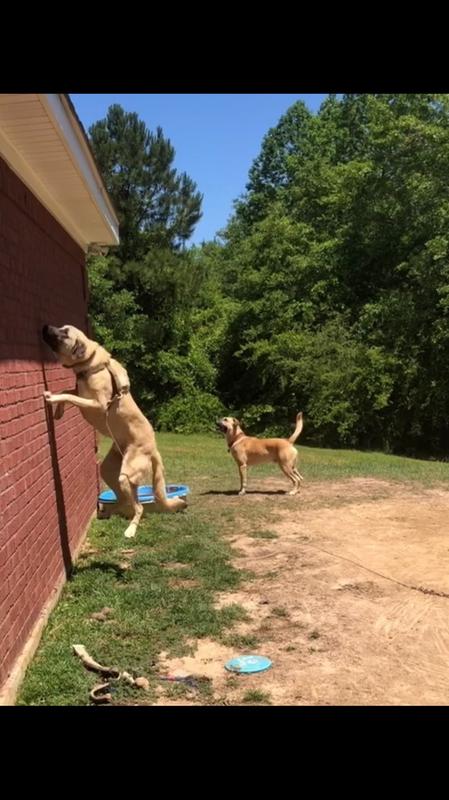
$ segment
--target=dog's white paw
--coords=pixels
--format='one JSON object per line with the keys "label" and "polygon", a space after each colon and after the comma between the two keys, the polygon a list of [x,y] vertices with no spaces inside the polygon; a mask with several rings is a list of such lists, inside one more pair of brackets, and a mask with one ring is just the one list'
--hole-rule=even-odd
{"label": "dog's white paw", "polygon": [[243,489],[238,492],[238,496],[244,496],[246,494],[246,490]]}
{"label": "dog's white paw", "polygon": [[137,525],[135,523],[131,523],[125,531],[123,535],[127,538],[133,538],[136,534],[137,529]]}

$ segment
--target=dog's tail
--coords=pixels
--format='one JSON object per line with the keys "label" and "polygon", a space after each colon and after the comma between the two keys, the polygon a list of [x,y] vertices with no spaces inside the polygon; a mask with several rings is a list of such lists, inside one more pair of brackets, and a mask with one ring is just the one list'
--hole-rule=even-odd
{"label": "dog's tail", "polygon": [[161,456],[159,452],[155,450],[151,457],[152,470],[153,476],[153,489],[156,500],[155,504],[158,511],[174,512],[188,507],[186,501],[181,498],[167,498],[166,494],[165,485],[164,468]]}
{"label": "dog's tail", "polygon": [[301,412],[297,414],[296,421],[296,426],[294,431],[292,435],[287,439],[290,443],[294,444],[296,440],[299,436],[302,431],[303,427],[303,413]]}

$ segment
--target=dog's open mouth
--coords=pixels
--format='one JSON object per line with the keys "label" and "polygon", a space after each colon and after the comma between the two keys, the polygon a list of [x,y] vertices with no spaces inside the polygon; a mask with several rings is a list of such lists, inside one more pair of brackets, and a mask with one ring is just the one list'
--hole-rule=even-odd
{"label": "dog's open mouth", "polygon": [[227,428],[226,427],[220,420],[216,421],[216,430],[222,433],[226,433],[227,432]]}

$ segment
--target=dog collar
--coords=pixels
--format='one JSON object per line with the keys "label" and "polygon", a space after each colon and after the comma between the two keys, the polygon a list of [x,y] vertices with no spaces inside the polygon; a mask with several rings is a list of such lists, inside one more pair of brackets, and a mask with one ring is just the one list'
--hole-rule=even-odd
{"label": "dog collar", "polygon": [[242,440],[243,438],[247,438],[245,434],[241,433],[243,434],[239,434],[239,435],[232,445],[228,447],[228,452],[229,452],[234,448],[236,444]]}
{"label": "dog collar", "polygon": [[94,366],[82,371],[76,373],[77,379],[86,379],[91,375],[99,372],[107,368],[107,363],[103,363],[94,367]]}

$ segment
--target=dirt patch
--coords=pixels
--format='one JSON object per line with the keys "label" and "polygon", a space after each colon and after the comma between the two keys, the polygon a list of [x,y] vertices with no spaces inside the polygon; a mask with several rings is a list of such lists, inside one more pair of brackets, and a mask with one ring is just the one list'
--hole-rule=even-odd
{"label": "dirt patch", "polygon": [[[220,702],[222,695],[222,690],[225,683],[225,674],[224,664],[233,656],[233,650],[210,639],[205,638],[198,642],[193,655],[169,659],[167,652],[160,653],[158,662],[159,673],[181,677],[197,676],[201,679],[208,679],[213,687],[212,702]],[[167,696],[167,685],[160,685],[158,689],[159,698],[154,705],[189,705],[202,704],[197,694],[193,692],[187,693],[186,697],[174,698]]]}
{"label": "dirt patch", "polygon": [[[273,659],[273,669],[258,675],[229,677],[224,668],[225,661],[237,652],[211,641],[199,641],[195,654],[187,659],[169,661],[171,671],[178,667],[212,678],[215,702],[238,704],[249,689],[267,693],[275,705],[318,705],[445,705],[449,703],[449,598],[433,596],[400,584],[449,593],[449,492],[442,489],[417,490],[402,484],[370,479],[355,479],[338,482],[309,484],[299,497],[271,497],[278,510],[277,520],[268,524],[278,535],[278,539],[255,539],[243,532],[232,538],[237,567],[250,571],[256,577],[237,592],[220,595],[216,601],[219,607],[236,602],[246,610],[251,620],[234,628],[235,632],[254,634],[259,643],[256,651]],[[249,493],[243,500],[246,504],[256,501]],[[176,704],[190,704],[188,698]]]}
{"label": "dirt patch", "polygon": [[186,677],[190,675],[197,675],[211,679],[219,680],[223,673],[224,664],[233,654],[233,650],[210,639],[206,638],[198,641],[194,654],[182,657],[173,658],[169,658],[167,652],[162,652],[159,656],[159,666],[161,673],[168,673],[182,677]]}

